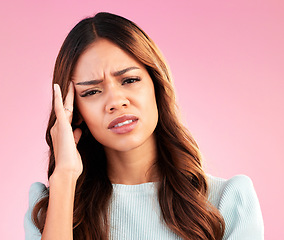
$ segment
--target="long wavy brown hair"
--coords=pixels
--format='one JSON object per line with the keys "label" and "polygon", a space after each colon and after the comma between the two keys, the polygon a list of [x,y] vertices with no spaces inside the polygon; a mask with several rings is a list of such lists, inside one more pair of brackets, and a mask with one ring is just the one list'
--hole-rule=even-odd
{"label": "long wavy brown hair", "polygon": [[[144,65],[152,78],[154,85],[159,116],[155,132],[158,153],[157,160],[155,164],[160,174],[160,180],[158,190],[158,197],[161,210],[164,221],[171,230],[184,239],[213,240],[221,240],[224,233],[224,220],[219,212],[208,200],[208,187],[205,174],[202,168],[200,151],[197,144],[188,131],[182,124],[179,119],[172,82],[169,70],[162,55],[154,43],[147,34],[131,21],[122,17],[108,13],[99,13],[92,17],[84,19],[73,28],[66,38],[61,48],[55,64],[53,79],[53,83],[58,83],[62,90],[63,99],[65,99],[75,66],[80,55],[93,43],[99,38],[105,38],[116,44],[122,49],[129,53]],[[83,132],[82,136],[77,146],[83,160],[83,172],[77,181],[74,204],[73,225],[73,235],[75,240],[108,239],[110,235],[108,210],[113,188],[107,174],[107,163],[103,146],[93,137],[84,121],[80,126]],[[33,209],[33,220],[38,229],[43,232],[49,198],[47,188],[42,197]],[[55,167],[55,161],[50,130],[56,119],[54,107],[52,108],[46,134],[46,141],[50,148],[50,152],[48,172],[48,179],[52,174]],[[72,127],[76,128],[80,117],[75,103]]]}

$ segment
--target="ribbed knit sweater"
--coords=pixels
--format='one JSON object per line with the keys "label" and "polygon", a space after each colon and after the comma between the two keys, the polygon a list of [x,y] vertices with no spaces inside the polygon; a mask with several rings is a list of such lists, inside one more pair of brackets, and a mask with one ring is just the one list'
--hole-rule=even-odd
{"label": "ribbed knit sweater", "polygon": [[[136,185],[131,185],[113,184],[113,193],[110,208],[110,225],[111,239],[116,240],[176,240],[181,238],[174,233],[167,227],[162,218],[157,196],[157,183],[150,182]],[[264,240],[264,232],[263,221],[259,203],[251,179],[243,175],[239,175],[227,180],[208,175],[209,191],[209,200],[221,213],[225,221],[225,234],[223,239],[234,240]],[[24,224],[25,230],[26,240],[40,240],[41,236],[38,230],[34,225],[31,219],[31,212],[36,202],[42,197],[42,193],[46,188],[44,184],[40,183],[35,183],[30,187],[29,198],[29,208],[25,216]]]}

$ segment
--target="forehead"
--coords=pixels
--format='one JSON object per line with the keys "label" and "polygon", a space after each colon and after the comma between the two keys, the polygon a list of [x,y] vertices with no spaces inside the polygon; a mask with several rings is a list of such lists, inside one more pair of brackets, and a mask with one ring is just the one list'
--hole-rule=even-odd
{"label": "forehead", "polygon": [[79,77],[82,75],[88,74],[95,75],[92,77],[101,77],[99,75],[117,71],[132,66],[130,67],[136,66],[143,69],[144,67],[139,61],[128,53],[123,50],[118,46],[110,41],[106,39],[99,39],[88,47],[79,58],[74,71],[74,78]]}

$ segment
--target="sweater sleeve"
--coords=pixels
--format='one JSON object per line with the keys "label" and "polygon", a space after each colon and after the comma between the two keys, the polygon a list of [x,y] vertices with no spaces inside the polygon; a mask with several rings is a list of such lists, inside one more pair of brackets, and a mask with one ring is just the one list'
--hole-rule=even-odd
{"label": "sweater sleeve", "polygon": [[238,175],[226,181],[225,185],[222,191],[219,203],[218,208],[222,215],[225,221],[225,234],[223,240],[240,240],[238,239],[247,240],[264,240],[264,232],[263,221],[260,207],[258,199],[251,180],[249,177],[242,175]]}
{"label": "sweater sleeve", "polygon": [[32,212],[35,205],[43,196],[44,191],[45,193],[46,187],[44,184],[37,182],[31,185],[29,192],[29,206],[24,218],[25,239],[26,240],[39,240],[41,239],[41,235],[40,232],[34,224],[33,220],[32,219]]}

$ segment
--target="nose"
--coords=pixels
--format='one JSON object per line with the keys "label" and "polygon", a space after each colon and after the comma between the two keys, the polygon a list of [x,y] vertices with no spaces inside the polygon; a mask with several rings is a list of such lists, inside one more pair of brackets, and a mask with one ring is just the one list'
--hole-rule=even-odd
{"label": "nose", "polygon": [[106,112],[111,113],[122,108],[125,108],[129,106],[129,101],[121,89],[118,88],[120,87],[109,87],[107,93],[107,98],[105,108]]}

